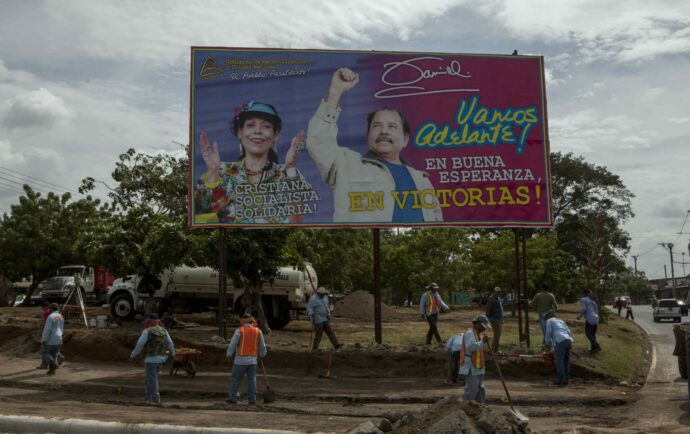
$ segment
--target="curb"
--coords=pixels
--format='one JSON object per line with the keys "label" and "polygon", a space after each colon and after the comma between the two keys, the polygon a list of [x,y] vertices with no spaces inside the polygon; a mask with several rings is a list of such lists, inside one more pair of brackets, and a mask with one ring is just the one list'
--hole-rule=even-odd
{"label": "curb", "polygon": [[297,434],[297,431],[239,428],[226,428],[198,427],[179,425],[163,425],[143,423],[132,423],[110,422],[93,420],[49,418],[33,416],[0,415],[0,432],[25,433],[85,434],[91,434],[95,432],[102,434],[169,434],[187,433],[204,434],[249,434],[253,433],[268,434]]}

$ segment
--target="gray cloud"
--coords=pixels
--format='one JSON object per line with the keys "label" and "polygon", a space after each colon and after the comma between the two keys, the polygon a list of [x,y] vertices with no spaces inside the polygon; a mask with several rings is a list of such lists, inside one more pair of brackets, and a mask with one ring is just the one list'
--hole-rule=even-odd
{"label": "gray cloud", "polygon": [[20,128],[48,128],[65,121],[73,117],[73,111],[67,107],[62,99],[43,87],[39,89],[25,94],[19,95],[7,101],[3,105],[3,116],[0,123],[9,130]]}

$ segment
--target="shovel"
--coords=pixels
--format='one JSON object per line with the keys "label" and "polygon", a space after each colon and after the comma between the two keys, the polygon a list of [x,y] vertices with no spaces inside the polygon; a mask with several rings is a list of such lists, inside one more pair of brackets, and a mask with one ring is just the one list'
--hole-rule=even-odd
{"label": "shovel", "polygon": [[333,354],[334,350],[331,350],[329,355],[328,366],[326,374],[318,374],[318,378],[332,379],[336,377],[332,376],[331,375],[331,370]]}
{"label": "shovel", "polygon": [[311,323],[311,327],[309,340],[308,355],[308,359],[307,368],[306,372],[309,373],[311,372],[312,364],[312,353],[314,329],[314,325],[315,324]]}
{"label": "shovel", "polygon": [[268,404],[274,402],[275,400],[275,391],[273,391],[270,387],[266,374],[265,367],[263,362],[263,358],[260,361],[264,379],[266,384],[266,389],[263,394],[263,399],[264,403]]}
{"label": "shovel", "polygon": [[495,363],[496,368],[505,391],[512,414],[518,421],[527,423],[530,419],[518,410],[514,408],[511,396],[510,395],[496,356],[493,351],[490,340],[489,339],[488,345],[491,356]]}

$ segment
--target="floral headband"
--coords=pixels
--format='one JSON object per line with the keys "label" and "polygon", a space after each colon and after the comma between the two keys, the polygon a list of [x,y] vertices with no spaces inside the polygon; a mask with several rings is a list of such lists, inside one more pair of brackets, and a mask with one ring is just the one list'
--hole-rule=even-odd
{"label": "floral headband", "polygon": [[252,101],[244,101],[240,107],[236,107],[234,114],[237,119],[242,113],[247,112],[256,112],[263,113],[274,116],[279,118],[278,114],[274,107],[268,104],[261,103]]}

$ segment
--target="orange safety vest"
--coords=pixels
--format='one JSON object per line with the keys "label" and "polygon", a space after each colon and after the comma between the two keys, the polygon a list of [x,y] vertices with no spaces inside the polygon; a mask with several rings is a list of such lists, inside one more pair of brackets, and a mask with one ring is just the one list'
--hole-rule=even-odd
{"label": "orange safety vest", "polygon": [[438,311],[438,303],[436,299],[431,291],[427,291],[428,301],[428,311],[429,313],[433,313]]}
{"label": "orange safety vest", "polygon": [[256,327],[239,327],[240,337],[237,347],[237,354],[240,356],[258,356],[259,348],[259,339],[261,335],[260,329]]}
{"label": "orange safety vest", "polygon": [[[480,349],[476,351],[470,356],[472,365],[475,369],[480,369],[484,368],[484,348],[483,342]],[[459,360],[464,363],[465,354],[466,350],[465,345],[465,340],[463,336],[463,339],[460,356]],[[473,338],[475,334],[474,330],[469,330],[465,336],[469,333],[472,333]]]}

